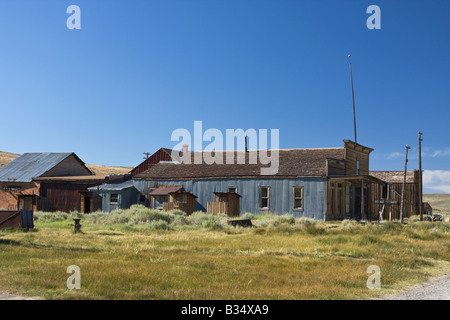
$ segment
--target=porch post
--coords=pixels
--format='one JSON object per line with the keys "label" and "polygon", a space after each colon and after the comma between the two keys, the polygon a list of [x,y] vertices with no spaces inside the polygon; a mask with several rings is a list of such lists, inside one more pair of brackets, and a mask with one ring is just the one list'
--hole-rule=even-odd
{"label": "porch post", "polygon": [[363,220],[367,220],[367,216],[365,210],[364,187],[364,179],[362,179],[361,182],[361,219]]}

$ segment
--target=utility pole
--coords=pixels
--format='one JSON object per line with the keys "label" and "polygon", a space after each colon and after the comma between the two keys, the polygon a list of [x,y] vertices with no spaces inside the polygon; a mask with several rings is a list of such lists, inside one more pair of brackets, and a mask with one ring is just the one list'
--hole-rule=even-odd
{"label": "utility pole", "polygon": [[407,170],[408,154],[408,150],[411,148],[407,145],[406,144],[405,151],[405,162],[404,177],[402,191],[401,207],[400,212],[400,218],[402,225],[404,221],[405,203],[405,198],[406,180]]}
{"label": "utility pole", "polygon": [[355,106],[354,92],[353,83],[352,73],[351,58],[350,60],[351,56],[350,54],[348,55],[349,61],[350,70],[351,82],[352,93],[353,109],[353,113],[354,131],[354,142],[357,143],[356,123]]}
{"label": "utility pole", "polygon": [[422,181],[422,177],[421,158],[421,142],[423,141],[422,137],[421,137],[423,133],[419,131],[418,133],[419,137],[419,207],[420,221],[423,221],[423,196]]}
{"label": "utility pole", "polygon": [[150,153],[146,152],[142,153],[146,156],[143,158],[147,160],[149,157]]}

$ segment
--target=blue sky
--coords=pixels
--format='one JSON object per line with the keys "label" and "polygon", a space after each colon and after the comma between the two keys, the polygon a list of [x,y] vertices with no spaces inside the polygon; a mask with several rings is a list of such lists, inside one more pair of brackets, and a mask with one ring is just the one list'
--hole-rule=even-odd
{"label": "blue sky", "polygon": [[[0,0],[0,37],[2,45],[0,64],[1,150],[16,153],[49,151],[53,152],[74,151],[86,162],[92,164],[135,166],[142,161],[143,153],[177,145],[171,139],[172,132],[179,128],[193,129],[194,120],[202,120],[204,129],[280,129],[280,148],[342,147],[342,139],[353,139],[353,119],[348,54],[352,55],[357,120],[358,142],[375,149],[371,158],[371,170],[403,170],[405,144],[411,145],[408,169],[418,168],[418,130],[423,132],[423,168],[427,173],[424,181],[426,192],[450,192],[450,143],[449,139],[450,99],[450,0],[421,1],[349,0],[308,1],[292,0],[167,0],[161,1]],[[370,30],[366,27],[367,7],[373,4],[381,8],[381,30]],[[73,3],[81,8],[81,30],[68,30],[66,8]]]}

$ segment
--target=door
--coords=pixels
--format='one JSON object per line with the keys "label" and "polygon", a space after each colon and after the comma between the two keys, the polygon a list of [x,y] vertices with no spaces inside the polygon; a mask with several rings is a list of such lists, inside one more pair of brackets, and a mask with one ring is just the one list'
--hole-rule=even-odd
{"label": "door", "polygon": [[353,198],[352,205],[352,218],[357,220],[361,220],[361,186],[354,186],[352,189],[352,200]]}
{"label": "door", "polygon": [[85,207],[84,205],[84,213],[91,213],[91,197],[89,196],[85,196],[84,203]]}

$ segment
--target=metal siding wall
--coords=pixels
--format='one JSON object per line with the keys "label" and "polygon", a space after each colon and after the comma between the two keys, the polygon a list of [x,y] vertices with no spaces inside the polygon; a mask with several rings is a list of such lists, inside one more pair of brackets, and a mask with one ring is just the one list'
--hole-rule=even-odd
{"label": "metal siding wall", "polygon": [[[255,214],[264,214],[266,211],[259,210],[259,186],[270,186],[270,212],[278,214],[283,214],[287,213],[292,214],[296,217],[305,217],[325,220],[325,195],[326,179],[318,178],[278,179],[269,178],[267,179],[224,179],[216,180],[212,179],[204,180],[170,181],[156,181],[134,180],[135,187],[142,193],[147,193],[150,188],[166,185],[181,185],[186,190],[191,192],[198,197],[196,200],[196,210],[206,211],[207,202],[214,201],[214,196],[213,192],[226,192],[228,186],[237,186],[237,193],[241,195],[240,204],[240,210],[241,214],[248,212]],[[294,211],[292,208],[292,188],[295,186],[304,186],[304,207],[303,211]]]}

